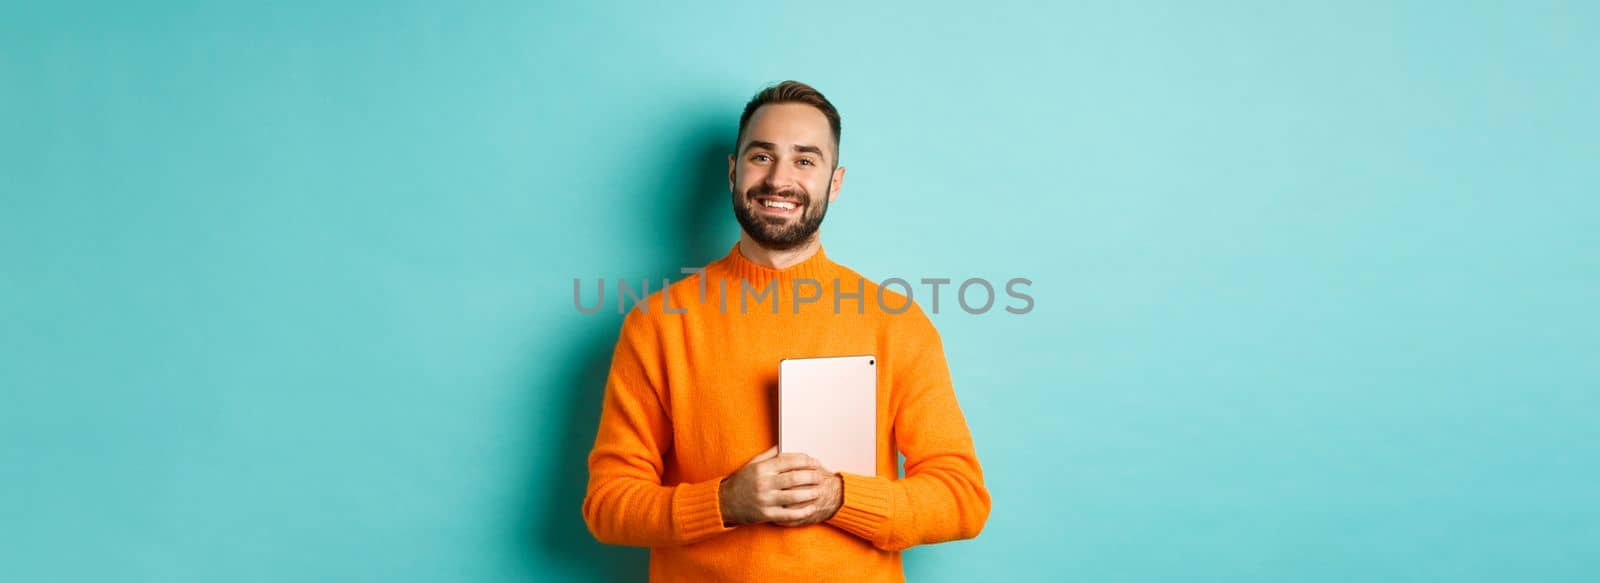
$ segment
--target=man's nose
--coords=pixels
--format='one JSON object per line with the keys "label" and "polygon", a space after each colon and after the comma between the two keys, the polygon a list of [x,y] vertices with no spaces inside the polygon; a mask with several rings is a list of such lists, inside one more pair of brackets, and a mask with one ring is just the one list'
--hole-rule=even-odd
{"label": "man's nose", "polygon": [[792,190],[795,185],[795,171],[787,167],[787,164],[779,163],[771,166],[769,170],[763,178],[763,182],[771,192],[775,192],[787,190]]}

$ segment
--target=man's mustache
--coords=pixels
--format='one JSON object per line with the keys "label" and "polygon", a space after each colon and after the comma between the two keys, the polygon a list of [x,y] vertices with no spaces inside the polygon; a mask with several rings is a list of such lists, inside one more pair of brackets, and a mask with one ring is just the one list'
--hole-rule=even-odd
{"label": "man's mustache", "polygon": [[802,205],[809,205],[809,195],[803,191],[797,190],[786,190],[778,191],[767,185],[758,185],[747,190],[747,199],[753,200],[759,196],[772,196],[779,197],[797,202]]}

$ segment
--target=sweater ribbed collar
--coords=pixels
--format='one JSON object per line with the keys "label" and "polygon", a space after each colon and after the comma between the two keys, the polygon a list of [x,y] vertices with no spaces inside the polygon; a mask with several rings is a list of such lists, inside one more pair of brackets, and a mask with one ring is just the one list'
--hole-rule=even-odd
{"label": "sweater ribbed collar", "polygon": [[739,251],[739,245],[736,241],[727,255],[715,264],[736,278],[747,280],[754,284],[765,285],[769,280],[777,279],[785,283],[798,279],[811,279],[820,283],[837,275],[837,265],[828,258],[820,245],[815,254],[798,264],[782,269],[775,269],[752,262]]}

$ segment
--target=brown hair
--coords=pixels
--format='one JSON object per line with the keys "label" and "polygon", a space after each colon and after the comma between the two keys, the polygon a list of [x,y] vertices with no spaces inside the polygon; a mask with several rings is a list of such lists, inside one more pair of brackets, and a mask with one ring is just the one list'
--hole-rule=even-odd
{"label": "brown hair", "polygon": [[756,110],[765,105],[785,103],[800,103],[812,106],[821,111],[829,122],[834,140],[835,153],[834,166],[838,167],[838,154],[841,131],[841,122],[839,113],[823,94],[811,86],[798,81],[788,80],[767,87],[756,94],[746,105],[740,118],[734,151],[736,155],[740,146],[738,142],[742,137],[750,119]]}

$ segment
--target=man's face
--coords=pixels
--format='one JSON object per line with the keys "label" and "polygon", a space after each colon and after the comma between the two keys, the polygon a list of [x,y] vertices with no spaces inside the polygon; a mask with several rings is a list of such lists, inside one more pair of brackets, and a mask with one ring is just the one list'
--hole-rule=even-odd
{"label": "man's face", "polygon": [[815,235],[826,213],[828,204],[837,197],[845,172],[843,167],[835,168],[837,152],[827,118],[817,109],[806,104],[785,103],[761,106],[751,117],[735,154],[730,156],[729,174],[733,208],[741,227],[755,241],[768,249],[785,250],[803,245]]}

